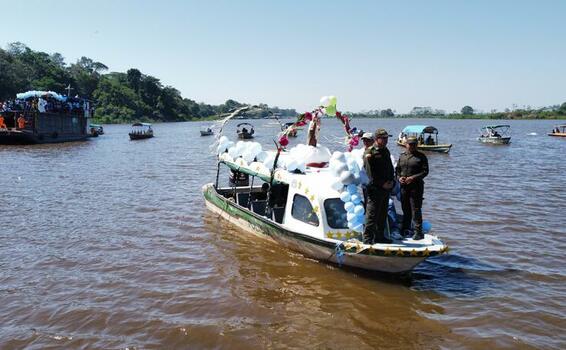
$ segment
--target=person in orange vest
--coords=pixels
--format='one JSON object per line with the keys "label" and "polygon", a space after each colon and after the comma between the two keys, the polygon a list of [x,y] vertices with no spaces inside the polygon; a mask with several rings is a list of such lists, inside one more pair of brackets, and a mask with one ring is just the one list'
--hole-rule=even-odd
{"label": "person in orange vest", "polygon": [[25,116],[21,115],[20,116],[17,120],[19,130],[20,129],[24,129],[25,127],[26,122],[24,117]]}
{"label": "person in orange vest", "polygon": [[0,115],[0,129],[7,129],[3,115]]}

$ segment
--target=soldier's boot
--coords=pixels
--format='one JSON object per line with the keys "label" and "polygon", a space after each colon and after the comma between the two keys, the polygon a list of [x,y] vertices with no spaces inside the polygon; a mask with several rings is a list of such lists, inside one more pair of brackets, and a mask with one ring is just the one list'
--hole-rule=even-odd
{"label": "soldier's boot", "polygon": [[424,235],[422,231],[422,228],[417,228],[416,230],[415,228],[415,233],[412,238],[414,240],[420,240],[424,239]]}
{"label": "soldier's boot", "polygon": [[376,235],[375,243],[378,243],[389,244],[393,242],[391,239],[385,237],[383,233]]}

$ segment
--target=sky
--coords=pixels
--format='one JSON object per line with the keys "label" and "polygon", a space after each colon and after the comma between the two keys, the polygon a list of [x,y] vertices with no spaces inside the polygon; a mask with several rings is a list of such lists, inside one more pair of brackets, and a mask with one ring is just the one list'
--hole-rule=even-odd
{"label": "sky", "polygon": [[521,1],[495,0],[362,1],[308,0],[159,1],[1,0],[0,47],[18,41],[37,51],[62,53],[67,63],[72,63],[82,56],[104,63],[113,71],[125,72],[132,67],[160,79],[163,84],[177,88],[184,97],[211,104],[220,104],[229,99],[255,104],[260,103],[303,111],[312,110],[324,95],[337,95],[339,110],[356,112],[388,108],[404,113],[416,106],[428,106],[449,111],[459,111],[465,104],[484,111],[524,106],[541,107],[566,102],[566,1],[558,0]]}

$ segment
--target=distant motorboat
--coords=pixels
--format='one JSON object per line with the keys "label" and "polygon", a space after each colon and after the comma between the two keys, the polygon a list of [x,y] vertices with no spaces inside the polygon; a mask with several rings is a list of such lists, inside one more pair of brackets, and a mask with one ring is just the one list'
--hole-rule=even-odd
{"label": "distant motorboat", "polygon": [[404,147],[406,143],[406,139],[410,136],[416,137],[418,141],[417,148],[418,150],[444,153],[448,153],[453,145],[451,144],[438,144],[438,129],[432,126],[418,125],[410,125],[405,127],[399,135],[397,140],[397,144]]}
{"label": "distant motorboat", "polygon": [[211,127],[203,127],[202,129],[201,127],[200,134],[202,136],[207,136],[214,135],[214,133]]}
{"label": "distant motorboat", "polygon": [[488,125],[490,126],[485,126],[480,129],[481,133],[480,137],[478,137],[478,140],[483,143],[494,144],[500,145],[509,144],[511,138],[509,135],[510,125]]}
{"label": "distant motorboat", "polygon": [[561,137],[566,137],[566,125],[556,125],[551,133],[548,133],[548,136]]}
{"label": "distant motorboat", "polygon": [[255,133],[253,125],[252,125],[248,123],[241,123],[237,125],[237,130],[238,138],[243,139],[249,139],[253,138],[254,133]]}
{"label": "distant motorboat", "polygon": [[152,126],[151,124],[147,123],[135,123],[133,124],[132,125],[132,129],[129,134],[130,140],[138,140],[152,138],[154,137]]}

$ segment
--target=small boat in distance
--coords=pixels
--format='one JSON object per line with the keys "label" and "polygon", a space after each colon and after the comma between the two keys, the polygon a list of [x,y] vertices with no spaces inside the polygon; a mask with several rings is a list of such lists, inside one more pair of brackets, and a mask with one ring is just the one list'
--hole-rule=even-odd
{"label": "small boat in distance", "polygon": [[403,129],[403,130],[399,135],[397,140],[397,144],[404,147],[406,142],[407,137],[412,136],[416,137],[418,139],[418,143],[417,148],[422,151],[427,151],[444,153],[448,153],[453,145],[451,144],[438,144],[438,129],[432,126],[418,125],[409,125]]}
{"label": "small boat in distance", "polygon": [[485,126],[480,129],[481,133],[480,137],[478,137],[478,140],[483,143],[503,145],[501,144],[509,144],[511,138],[509,134],[510,125],[491,125],[489,126]]}
{"label": "small boat in distance", "polygon": [[91,124],[89,125],[90,135],[92,137],[97,137],[104,134],[104,130],[102,125],[95,124]]}
{"label": "small boat in distance", "polygon": [[561,137],[566,137],[566,125],[556,125],[553,129],[551,133],[548,133],[548,136]]}
{"label": "small boat in distance", "polygon": [[130,140],[137,140],[150,138],[154,137],[153,131],[152,129],[152,125],[148,123],[136,123],[132,124],[132,129],[129,134]]}
{"label": "small boat in distance", "polygon": [[238,138],[241,139],[252,139],[255,132],[254,129],[253,125],[252,125],[248,123],[241,123],[237,125],[237,130]]}
{"label": "small boat in distance", "polygon": [[207,136],[214,135],[214,133],[211,127],[207,126],[203,126],[202,128],[201,126],[200,135],[203,136]]}

